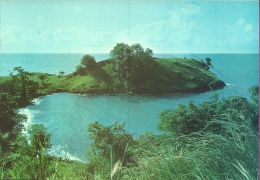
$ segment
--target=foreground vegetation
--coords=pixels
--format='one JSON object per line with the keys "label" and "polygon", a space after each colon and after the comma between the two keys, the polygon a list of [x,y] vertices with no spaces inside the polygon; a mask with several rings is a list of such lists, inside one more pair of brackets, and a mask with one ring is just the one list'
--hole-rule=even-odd
{"label": "foreground vegetation", "polygon": [[176,109],[171,109],[164,111],[160,114],[160,121],[158,124],[158,128],[163,131],[161,135],[154,135],[148,132],[137,139],[133,139],[133,134],[127,132],[124,128],[124,124],[115,123],[106,127],[97,122],[90,124],[87,130],[90,132],[89,139],[93,142],[91,147],[88,148],[87,163],[71,161],[49,156],[46,150],[52,146],[49,144],[50,136],[42,125],[32,125],[29,131],[30,137],[30,143],[20,134],[21,126],[19,123],[25,119],[13,109],[12,98],[2,94],[0,103],[1,111],[1,129],[0,138],[1,142],[0,161],[0,178],[3,179],[157,179],[257,179],[258,169],[258,87],[253,87],[250,89],[251,95],[251,99],[247,99],[243,97],[237,96],[221,99],[216,95],[210,101],[206,101],[198,105],[191,102],[186,106],[181,105]]}

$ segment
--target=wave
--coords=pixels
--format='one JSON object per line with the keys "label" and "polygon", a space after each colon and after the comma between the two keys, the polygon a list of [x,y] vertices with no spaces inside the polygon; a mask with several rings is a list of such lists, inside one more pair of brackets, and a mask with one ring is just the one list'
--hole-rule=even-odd
{"label": "wave", "polygon": [[227,83],[225,83],[227,87],[232,88],[236,87],[238,85]]}
{"label": "wave", "polygon": [[48,154],[56,157],[62,158],[63,160],[67,160],[76,161],[84,163],[84,161],[82,159],[78,158],[75,156],[74,156],[68,152],[69,151],[64,150],[64,147],[60,145],[56,146],[52,146],[52,148],[48,150]]}
{"label": "wave", "polygon": [[[22,134],[26,135],[27,137],[28,135],[28,129],[30,125],[31,127],[32,123],[32,122],[34,118],[35,114],[39,113],[39,111],[30,109],[27,106],[26,108],[22,108],[18,110],[18,114],[24,115],[25,116],[27,120],[26,121],[22,123],[24,127],[23,131],[22,129]],[[43,99],[41,98],[36,98],[32,101],[33,105],[39,105]]]}
{"label": "wave", "polygon": [[[18,114],[24,115],[26,117],[26,121],[21,124],[24,126],[24,127],[21,132],[23,136],[25,136],[29,144],[31,144],[30,140],[30,136],[28,132],[30,126],[34,124],[34,119],[36,114],[40,112],[38,110],[34,110],[29,108],[31,106],[27,106],[29,107],[19,109],[18,112]],[[68,160],[81,162],[85,163],[84,162],[82,159],[78,158],[70,153],[63,148],[66,146],[57,145],[59,146],[52,146],[52,148],[48,150],[48,154],[53,156],[61,158],[65,160],[67,159]],[[40,104],[43,99],[41,98],[37,98],[33,100],[33,106],[38,105]]]}
{"label": "wave", "polygon": [[27,137],[29,143],[29,137],[28,130],[30,126],[31,126],[33,122],[32,122],[34,118],[35,114],[39,113],[38,112],[37,110],[32,110],[28,108],[23,108],[18,110],[18,114],[24,115],[25,116],[27,120],[21,124],[24,126],[24,129],[22,129],[21,133]]}
{"label": "wave", "polygon": [[39,105],[42,101],[44,99],[40,98],[35,98],[33,101],[32,99],[32,103],[35,105]]}

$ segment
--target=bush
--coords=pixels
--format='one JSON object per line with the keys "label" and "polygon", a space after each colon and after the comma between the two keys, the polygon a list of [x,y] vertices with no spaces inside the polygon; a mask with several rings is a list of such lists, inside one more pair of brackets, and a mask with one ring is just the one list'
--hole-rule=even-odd
{"label": "bush", "polygon": [[89,55],[85,55],[81,60],[80,64],[76,67],[76,72],[73,74],[80,75],[87,75],[87,74],[92,72],[93,70],[97,68],[97,65],[94,57]]}
{"label": "bush", "polygon": [[33,124],[29,130],[30,138],[30,140],[32,145],[35,149],[35,153],[36,157],[37,155],[39,156],[41,155],[41,151],[46,151],[48,147],[49,148],[51,147],[50,140],[50,134],[48,133],[47,132],[46,128],[41,124]]}
{"label": "bush", "polygon": [[[116,122],[112,125],[108,126],[104,126],[102,125],[98,122],[93,122],[95,123],[91,123],[88,127],[88,130],[90,134],[88,139],[93,140],[92,146],[92,150],[96,153],[94,154],[100,154],[104,156],[105,158],[110,159],[111,157],[111,150],[113,154],[113,162],[114,162],[119,159],[122,159],[125,152],[126,147],[129,146],[133,145],[134,141],[133,138],[133,134],[127,132],[124,128],[125,123],[124,121],[121,125]],[[127,158],[130,155],[126,155]]]}
{"label": "bush", "polygon": [[100,179],[108,179],[107,175],[110,170],[111,173],[113,165],[117,162],[121,162],[122,164],[126,164],[130,162],[132,155],[130,151],[128,151],[129,147],[133,146],[134,142],[133,138],[133,134],[128,133],[124,128],[125,123],[124,121],[121,125],[116,122],[112,125],[108,126],[102,126],[99,122],[95,122],[88,125],[89,136],[89,140],[93,140],[92,147],[92,153],[88,153],[89,166],[88,164],[89,174],[99,174],[98,178],[99,177],[103,177]]}
{"label": "bush", "polygon": [[258,121],[258,112],[254,111],[255,107],[249,100],[243,97],[238,96],[230,97],[225,99],[219,100],[218,96],[214,95],[211,99],[211,101],[206,101],[196,106],[193,102],[189,102],[187,106],[181,105],[175,110],[169,110],[163,111],[160,115],[160,121],[158,125],[159,130],[167,131],[176,135],[187,135],[194,132],[204,131],[208,131],[216,133],[221,134],[226,131],[226,127],[223,123],[228,121],[230,118],[234,121],[241,125],[243,125],[239,123],[245,123],[240,119],[247,119],[248,126],[257,126],[255,122]]}

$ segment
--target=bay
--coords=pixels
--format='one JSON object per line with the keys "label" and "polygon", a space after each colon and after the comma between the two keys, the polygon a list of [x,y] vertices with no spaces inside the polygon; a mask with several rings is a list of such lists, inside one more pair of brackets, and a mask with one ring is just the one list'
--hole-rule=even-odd
{"label": "bay", "polygon": [[[147,131],[151,131],[156,134],[161,133],[156,126],[159,121],[158,117],[161,111],[171,108],[177,108],[179,103],[186,105],[189,101],[193,101],[197,104],[210,99],[211,96],[217,93],[222,97],[227,97],[235,95],[241,95],[249,98],[248,88],[258,84],[258,54],[157,54],[156,57],[187,57],[203,59],[206,57],[211,57],[214,68],[210,70],[228,85],[223,89],[199,94],[181,94],[158,96],[140,96],[136,95],[106,96],[96,96],[78,95],[66,93],[59,93],[46,96],[35,100],[35,104],[20,110],[23,113],[27,115],[29,124],[43,123],[52,136],[51,142],[53,146],[50,153],[72,159],[78,159],[85,160],[86,156],[86,150],[90,143],[87,139],[88,134],[87,127],[91,122],[98,121],[104,125],[110,125],[116,121],[120,123],[125,120],[127,131],[135,133],[134,137],[136,138]],[[54,55],[58,62],[54,62],[53,58],[50,54],[45,56],[53,60],[38,60],[34,67],[35,71],[44,72],[48,71],[53,72],[58,72],[63,67],[73,72],[74,68],[79,62],[82,55],[69,55],[67,61],[64,60],[65,55]],[[35,61],[33,57],[29,57],[30,60],[23,62],[32,68],[28,62]],[[11,65],[18,65],[15,61]],[[63,61],[63,66],[58,65]]]}

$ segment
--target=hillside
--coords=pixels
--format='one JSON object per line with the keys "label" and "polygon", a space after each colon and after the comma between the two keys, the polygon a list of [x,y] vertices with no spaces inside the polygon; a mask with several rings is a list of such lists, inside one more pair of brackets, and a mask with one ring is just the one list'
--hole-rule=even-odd
{"label": "hillside", "polygon": [[[172,58],[174,59],[155,59],[149,63],[149,67],[142,71],[143,73],[141,76],[135,75],[129,83],[129,88],[122,88],[117,85],[116,73],[114,63],[115,65],[115,60],[111,59],[98,62],[96,67],[90,72],[84,75],[80,75],[75,73],[64,76],[55,75],[40,73],[32,73],[31,80],[39,84],[39,88],[38,93],[43,94],[58,92],[84,93],[89,94],[117,94],[122,93],[145,94],[186,93],[198,93],[222,88],[226,85],[212,73],[204,68],[204,62],[190,59]],[[12,78],[10,77],[1,77],[0,83]],[[43,81],[38,78],[42,75],[46,76]]]}

